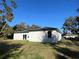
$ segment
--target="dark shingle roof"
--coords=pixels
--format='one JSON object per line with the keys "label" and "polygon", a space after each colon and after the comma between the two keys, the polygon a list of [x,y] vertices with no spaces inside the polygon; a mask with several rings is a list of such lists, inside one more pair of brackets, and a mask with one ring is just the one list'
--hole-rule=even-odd
{"label": "dark shingle roof", "polygon": [[27,30],[23,30],[25,31],[15,31],[15,33],[28,33],[30,31]]}
{"label": "dark shingle roof", "polygon": [[42,27],[44,28],[36,29],[32,29],[30,30],[18,31],[14,33],[27,33],[31,31],[42,31],[51,30],[55,30],[59,32],[60,34],[61,32],[58,28],[46,27]]}
{"label": "dark shingle roof", "polygon": [[51,30],[55,30],[60,33],[62,33],[58,28],[48,27],[43,27],[43,28],[32,30],[28,30],[31,31],[42,31]]}
{"label": "dark shingle roof", "polygon": [[45,28],[41,28],[41,30],[56,30],[58,28],[47,27],[43,27]]}

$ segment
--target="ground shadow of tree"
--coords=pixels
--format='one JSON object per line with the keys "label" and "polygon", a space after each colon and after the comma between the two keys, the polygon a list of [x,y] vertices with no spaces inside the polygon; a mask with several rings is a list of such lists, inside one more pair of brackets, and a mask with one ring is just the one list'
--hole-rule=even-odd
{"label": "ground shadow of tree", "polygon": [[[63,45],[67,45],[68,47],[71,46],[75,45],[75,46],[79,47],[76,43],[77,42],[77,40],[71,40],[73,44],[72,44],[69,42],[64,42],[64,40],[62,44],[62,42],[59,42],[55,44],[47,43],[42,43],[46,45],[52,46],[52,48],[56,50],[56,59],[69,59],[67,58],[79,59],[79,51],[73,50],[63,46]],[[60,43],[63,47],[58,46]],[[74,41],[75,41],[76,41],[75,43]],[[74,48],[74,47],[73,46],[73,48]],[[78,41],[78,42],[79,42],[79,41]]]}
{"label": "ground shadow of tree", "polygon": [[68,59],[66,57],[59,54],[56,54],[56,59]]}
{"label": "ground shadow of tree", "polygon": [[63,57],[63,58],[68,59],[64,57],[66,56],[70,57],[74,59],[79,59],[79,51],[74,51],[67,48],[57,47],[59,46],[54,46],[54,48],[56,51],[60,53],[60,54],[57,54],[56,58],[57,56],[57,59],[61,58],[60,59],[62,59],[61,56],[62,53]]}
{"label": "ground shadow of tree", "polygon": [[68,40],[72,41],[73,44],[68,44],[70,45],[74,45],[79,46],[79,37],[74,37],[76,38],[68,38],[64,40]]}
{"label": "ground shadow of tree", "polygon": [[[55,57],[57,59],[68,59],[64,56],[62,55],[61,54],[56,48],[57,46],[56,45],[58,44],[54,43],[43,43],[43,44],[51,46],[52,48],[56,50]],[[59,49],[60,49],[60,48],[59,47]],[[59,52],[59,53],[58,54],[58,52]]]}
{"label": "ground shadow of tree", "polygon": [[23,45],[21,44],[8,44],[8,42],[0,42],[0,59],[7,59],[11,56],[10,52],[11,54],[14,50],[15,51]]}

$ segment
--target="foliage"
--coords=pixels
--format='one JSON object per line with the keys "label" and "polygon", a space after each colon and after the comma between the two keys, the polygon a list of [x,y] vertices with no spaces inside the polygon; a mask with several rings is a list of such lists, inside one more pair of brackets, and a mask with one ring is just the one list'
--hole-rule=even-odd
{"label": "foliage", "polygon": [[79,14],[79,8],[78,8],[76,10]]}
{"label": "foliage", "polygon": [[77,15],[76,20],[78,23],[79,26],[79,15],[78,17]]}
{"label": "foliage", "polygon": [[19,23],[21,24],[17,24],[13,27],[14,31],[19,31],[30,30],[34,30],[42,28],[41,27],[37,25],[33,24],[34,25],[30,26],[24,23]]}
{"label": "foliage", "polygon": [[29,26],[24,23],[19,23],[21,24],[16,24],[13,28],[14,31],[19,31],[28,30],[28,28]]}
{"label": "foliage", "polygon": [[[0,32],[4,29],[7,23],[8,20],[9,22],[12,21],[12,20],[14,16],[13,17],[12,7],[14,8],[16,8],[16,4],[14,0],[10,0],[8,1],[9,0],[1,0],[0,3],[0,8],[1,6],[0,11]],[[11,3],[12,6],[10,8],[10,6],[8,2],[10,1]]]}
{"label": "foliage", "polygon": [[70,17],[66,19],[64,23],[62,29],[63,27],[63,31],[66,35],[66,33],[70,32],[74,34],[78,34],[79,28],[79,16],[74,16],[76,17]]}
{"label": "foliage", "polygon": [[34,23],[31,27],[30,25],[30,30],[40,29],[41,27],[35,24]]}
{"label": "foliage", "polygon": [[3,34],[6,38],[11,39],[13,38],[13,35],[14,31],[12,27],[8,27],[3,30]]}
{"label": "foliage", "polygon": [[7,39],[8,38],[9,39],[13,39],[13,34],[14,32],[13,27],[12,27],[8,25],[7,24],[1,35],[0,34],[0,38]]}
{"label": "foliage", "polygon": [[9,26],[8,24],[6,25],[4,30],[3,31],[1,36],[0,37],[4,37],[2,38],[6,39],[9,38],[7,39],[12,39],[13,37],[13,33],[15,32],[22,31],[35,30],[41,28],[40,26],[32,24],[34,25],[30,26],[22,22],[22,23],[14,25],[13,27]]}

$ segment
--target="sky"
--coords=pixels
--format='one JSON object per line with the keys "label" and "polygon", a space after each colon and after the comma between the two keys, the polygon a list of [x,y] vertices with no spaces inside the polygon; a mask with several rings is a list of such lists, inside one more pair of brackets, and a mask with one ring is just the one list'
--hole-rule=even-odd
{"label": "sky", "polygon": [[23,22],[29,25],[35,24],[40,26],[43,27],[52,27],[59,28],[59,30],[62,26],[66,18],[70,17],[71,16],[75,16],[79,14],[76,12],[76,7],[77,9],[79,5],[78,4],[79,0],[15,0],[16,4],[17,4],[17,8],[13,10],[14,14],[14,18],[12,22],[8,23],[12,26],[13,26],[22,22]]}

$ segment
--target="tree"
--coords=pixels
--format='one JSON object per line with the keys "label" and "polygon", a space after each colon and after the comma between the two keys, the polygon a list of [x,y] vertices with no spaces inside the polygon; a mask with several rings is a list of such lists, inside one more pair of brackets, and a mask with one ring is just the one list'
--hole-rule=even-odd
{"label": "tree", "polygon": [[76,18],[77,24],[77,29],[78,27],[77,31],[78,35],[79,33],[79,16],[77,16]]}
{"label": "tree", "polygon": [[79,8],[76,9],[77,13],[79,13]]}
{"label": "tree", "polygon": [[9,7],[7,3],[9,1],[7,0],[0,0],[0,8],[1,6],[0,11],[0,34],[2,32],[6,25],[8,21],[11,22],[14,16],[13,17],[12,7],[15,8],[16,8],[16,4],[14,0],[8,0],[11,2],[12,6],[11,8],[9,4]]}
{"label": "tree", "polygon": [[79,29],[79,16],[76,16],[76,19],[78,27]]}
{"label": "tree", "polygon": [[13,27],[14,31],[20,31],[27,30],[28,29],[28,25],[27,25],[24,23],[19,23],[21,24],[17,24]]}
{"label": "tree", "polygon": [[12,27],[8,26],[4,28],[6,29],[3,30],[3,35],[4,39],[9,38],[7,39],[12,39],[13,37],[13,35],[14,31]]}
{"label": "tree", "polygon": [[63,27],[63,33],[65,33],[65,34],[69,32],[74,33],[72,34],[77,34],[79,24],[78,26],[78,23],[76,15],[75,17],[70,17],[66,19],[64,23],[62,29]]}
{"label": "tree", "polygon": [[62,29],[63,27],[63,32],[66,33],[69,31],[71,31],[72,23],[72,17],[70,17],[66,19],[64,23]]}
{"label": "tree", "polygon": [[41,27],[37,25],[33,24],[34,25],[30,26],[30,30],[40,29]]}

